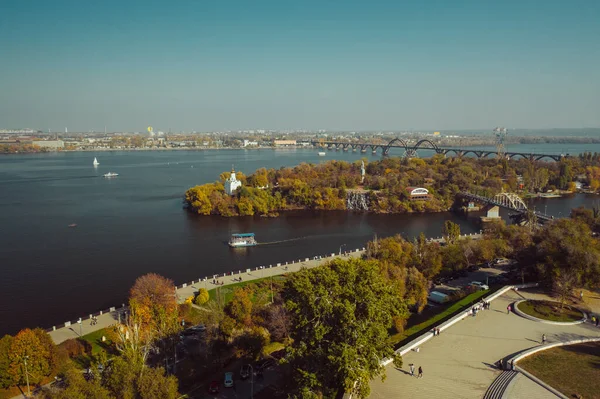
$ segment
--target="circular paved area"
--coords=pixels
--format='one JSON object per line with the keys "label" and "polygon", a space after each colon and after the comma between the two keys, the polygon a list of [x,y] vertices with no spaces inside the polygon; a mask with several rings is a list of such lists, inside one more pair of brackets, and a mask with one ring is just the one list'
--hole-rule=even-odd
{"label": "circular paved area", "polygon": [[[548,342],[564,341],[588,337],[600,337],[600,328],[595,328],[588,323],[568,326],[544,324],[525,319],[513,313],[507,314],[506,309],[509,303],[522,299],[539,298],[539,294],[509,291],[492,302],[490,310],[482,311],[475,317],[468,317],[427,342],[421,347],[419,353],[411,352],[403,356],[404,365],[402,370],[398,370],[391,364],[386,368],[387,378],[385,382],[374,380],[371,385],[371,398],[411,398],[415,399],[446,398],[466,398],[481,399],[488,387],[501,372],[494,367],[495,362],[511,354],[539,345],[542,334],[546,334]],[[528,381],[515,381],[513,389],[515,397],[540,397],[539,385]],[[417,367],[422,366],[424,374],[422,380],[408,375],[408,366],[412,362]]]}

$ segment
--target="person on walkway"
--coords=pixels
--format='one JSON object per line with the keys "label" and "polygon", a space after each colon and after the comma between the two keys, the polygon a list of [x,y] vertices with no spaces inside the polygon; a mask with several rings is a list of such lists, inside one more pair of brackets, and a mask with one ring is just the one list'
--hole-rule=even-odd
{"label": "person on walkway", "polygon": [[412,364],[409,364],[410,374],[413,378],[414,376],[415,367],[414,364],[410,363]]}
{"label": "person on walkway", "polygon": [[507,307],[507,314],[511,313],[510,312],[510,303]]}
{"label": "person on walkway", "polygon": [[242,282],[242,278],[240,275],[239,280],[241,282]]}
{"label": "person on walkway", "polygon": [[596,320],[595,324],[597,328],[599,325],[600,317],[599,315],[596,319]]}
{"label": "person on walkway", "polygon": [[580,300],[583,301],[584,292],[582,290],[580,293]]}
{"label": "person on walkway", "polygon": [[420,366],[418,370],[418,378],[422,378],[423,374],[423,370],[421,366]]}
{"label": "person on walkway", "polygon": [[542,345],[546,343],[546,336],[544,333],[542,336]]}

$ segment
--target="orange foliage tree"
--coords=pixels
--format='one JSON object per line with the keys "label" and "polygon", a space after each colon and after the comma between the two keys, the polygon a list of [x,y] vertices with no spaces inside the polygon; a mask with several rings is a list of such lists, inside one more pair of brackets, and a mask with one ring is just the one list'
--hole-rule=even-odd
{"label": "orange foliage tree", "polygon": [[[29,375],[29,383],[36,384],[41,382],[42,378],[50,374],[53,361],[52,356],[52,350],[49,348],[45,339],[40,337],[40,332],[29,329],[24,329],[17,334],[12,341],[9,355],[10,365],[8,372],[13,378],[14,383],[22,385],[26,383],[25,370],[25,360],[27,363],[27,372]],[[44,334],[46,334],[43,330],[39,330]]]}
{"label": "orange foliage tree", "polygon": [[178,329],[178,310],[174,283],[169,279],[154,273],[149,273],[138,278],[131,289],[129,302],[131,309],[131,314],[142,329],[150,329],[154,338],[163,338],[177,331]]}

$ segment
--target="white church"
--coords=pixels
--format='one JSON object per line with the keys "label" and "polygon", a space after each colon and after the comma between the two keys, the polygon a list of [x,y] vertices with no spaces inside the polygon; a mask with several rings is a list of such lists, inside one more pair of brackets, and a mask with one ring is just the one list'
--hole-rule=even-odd
{"label": "white church", "polygon": [[232,167],[232,171],[230,177],[226,180],[224,185],[225,191],[227,195],[233,195],[236,189],[242,186],[242,182],[236,179],[235,171]]}

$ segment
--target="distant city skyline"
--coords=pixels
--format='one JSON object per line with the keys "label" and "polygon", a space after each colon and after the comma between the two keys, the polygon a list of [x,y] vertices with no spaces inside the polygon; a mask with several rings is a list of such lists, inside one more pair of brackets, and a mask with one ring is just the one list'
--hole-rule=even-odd
{"label": "distant city skyline", "polygon": [[27,128],[64,132],[65,127],[72,131],[143,131],[149,124],[162,131],[217,131],[259,129],[278,130],[391,131],[408,130],[427,131],[490,130],[499,124],[515,129],[600,128],[600,25],[600,1],[586,0],[570,3],[560,0],[509,0],[494,3],[470,0],[415,2],[393,1],[347,1],[336,4],[309,0],[302,2],[261,1],[251,2],[141,1],[92,3],[61,0],[55,2],[7,0],[0,2],[0,128]]}

